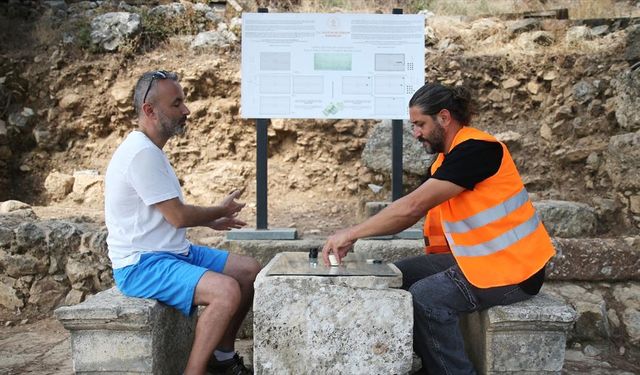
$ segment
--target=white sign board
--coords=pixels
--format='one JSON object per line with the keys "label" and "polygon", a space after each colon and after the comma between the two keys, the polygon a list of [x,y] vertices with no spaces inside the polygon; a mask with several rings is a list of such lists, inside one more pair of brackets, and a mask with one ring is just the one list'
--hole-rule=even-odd
{"label": "white sign board", "polygon": [[424,17],[420,15],[398,15],[255,13],[244,13],[242,21],[242,58],[241,113],[243,118],[389,119],[408,119],[408,102],[414,92],[424,84]]}

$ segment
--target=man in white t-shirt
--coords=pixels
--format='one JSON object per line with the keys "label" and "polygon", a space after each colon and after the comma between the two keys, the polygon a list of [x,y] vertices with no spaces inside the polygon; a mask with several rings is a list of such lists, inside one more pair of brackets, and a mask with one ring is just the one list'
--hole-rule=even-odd
{"label": "man in white t-shirt", "polygon": [[134,106],[138,116],[138,129],[131,132],[114,153],[107,169],[105,181],[105,218],[108,230],[107,242],[116,285],[126,295],[144,298],[153,298],[176,308],[186,315],[194,313],[197,306],[205,306],[198,319],[194,341],[184,374],[204,374],[208,371],[217,374],[251,374],[233,348],[239,326],[253,303],[253,281],[260,269],[258,262],[249,257],[232,254],[226,251],[191,244],[185,237],[187,227],[204,226],[217,230],[239,228],[247,224],[236,217],[245,205],[236,201],[244,191],[236,190],[221,201],[219,205],[205,207],[184,204],[179,181],[162,149],[171,136],[183,134],[189,111],[184,102],[184,95],[176,74],[164,71],[143,73],[135,86]]}

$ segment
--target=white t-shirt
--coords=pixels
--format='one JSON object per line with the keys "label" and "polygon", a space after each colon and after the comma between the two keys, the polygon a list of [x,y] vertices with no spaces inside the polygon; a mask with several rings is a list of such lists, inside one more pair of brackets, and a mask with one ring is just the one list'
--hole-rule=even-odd
{"label": "white t-shirt", "polygon": [[132,131],[115,151],[106,172],[105,181],[105,219],[108,231],[107,241],[109,257],[115,269],[138,263],[141,254],[147,252],[162,251],[183,254],[187,252],[190,244],[186,237],[186,229],[177,229],[168,222],[153,204],[177,197],[183,202],[181,190],[178,179],[165,154],[141,131]]}

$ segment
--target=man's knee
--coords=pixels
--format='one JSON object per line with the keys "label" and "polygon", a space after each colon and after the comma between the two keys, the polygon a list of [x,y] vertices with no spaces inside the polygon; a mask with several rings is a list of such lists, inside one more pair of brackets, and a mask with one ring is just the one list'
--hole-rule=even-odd
{"label": "man's knee", "polygon": [[251,282],[255,281],[256,278],[261,269],[261,265],[253,258],[249,258],[246,265],[247,276],[250,280]]}
{"label": "man's knee", "polygon": [[252,285],[261,269],[260,265],[255,259],[248,257],[244,257],[239,264],[239,269],[235,276],[236,280],[241,284],[248,285]]}
{"label": "man's knee", "polygon": [[216,307],[234,312],[239,306],[241,298],[241,291],[239,283],[234,278],[221,275],[217,275],[214,277],[207,277],[206,273],[201,280],[201,284],[198,285],[197,291],[198,295],[197,297],[199,304],[212,305]]}

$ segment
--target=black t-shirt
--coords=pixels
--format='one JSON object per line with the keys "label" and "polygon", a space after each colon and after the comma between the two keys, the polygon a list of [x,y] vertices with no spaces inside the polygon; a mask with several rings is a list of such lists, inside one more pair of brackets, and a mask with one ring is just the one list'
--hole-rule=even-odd
{"label": "black t-shirt", "polygon": [[473,190],[476,184],[494,175],[498,170],[502,161],[503,154],[503,150],[500,144],[496,142],[485,141],[472,139],[463,142],[452,149],[449,153],[445,155],[442,164],[431,177],[436,179],[448,181],[465,188],[469,190]]}
{"label": "black t-shirt", "polygon": [[[471,139],[459,144],[446,154],[441,165],[432,176],[430,172],[428,178],[434,178],[439,180],[448,181],[472,191],[478,183],[494,175],[498,170],[501,164],[503,156],[503,150],[501,145],[496,142]],[[545,273],[544,267],[519,285],[526,293],[533,295],[537,294],[543,284]]]}

